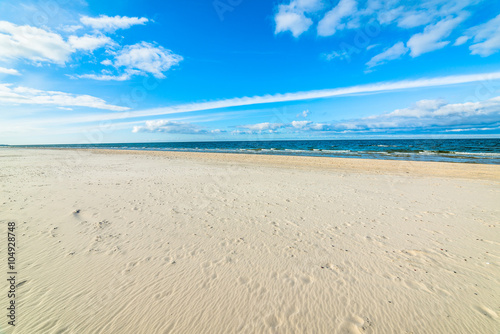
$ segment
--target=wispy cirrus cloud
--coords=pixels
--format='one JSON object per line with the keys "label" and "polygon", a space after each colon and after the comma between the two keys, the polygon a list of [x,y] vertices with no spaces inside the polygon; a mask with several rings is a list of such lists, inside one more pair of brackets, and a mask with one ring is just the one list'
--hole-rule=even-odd
{"label": "wispy cirrus cloud", "polygon": [[465,19],[464,15],[456,17],[445,19],[438,22],[436,24],[427,26],[422,33],[418,33],[414,35],[408,40],[407,45],[411,50],[410,54],[412,57],[416,57],[428,52],[443,48],[451,42],[443,40],[443,39],[449,36],[454,29]]}
{"label": "wispy cirrus cloud", "polygon": [[473,44],[468,48],[471,50],[471,54],[478,55],[485,57],[489,56],[499,51],[500,51],[500,13],[499,15],[487,22],[469,29],[467,33],[463,38],[468,40],[469,38],[473,38]]}
{"label": "wispy cirrus cloud", "polygon": [[[327,60],[350,60],[353,55],[363,54],[370,50],[364,44],[360,46],[356,38],[377,38],[385,34],[391,35],[397,30],[399,40],[407,40],[397,43],[397,49],[391,49],[387,54],[372,56],[369,67],[373,67],[401,57],[405,54],[404,50],[410,50],[410,57],[418,57],[423,54],[444,48],[450,44],[449,37],[455,39],[455,46],[461,45],[473,40],[474,44],[470,46],[471,54],[477,54],[484,57],[500,51],[500,34],[497,28],[500,22],[498,16],[489,22],[469,30],[464,23],[475,7],[482,3],[474,0],[465,0],[453,2],[447,2],[439,0],[433,0],[421,2],[409,2],[378,0],[363,1],[351,0],[342,0],[334,2],[316,1],[319,5],[314,6],[312,10],[301,7],[298,0],[285,0],[278,7],[274,17],[276,26],[275,34],[291,32],[294,37],[298,38],[305,32],[315,26],[317,36],[328,37],[338,35],[339,31],[343,32],[342,39],[338,40],[339,45],[338,49],[322,53],[323,58]],[[351,40],[346,38],[345,31],[357,29],[356,36]],[[463,34],[466,31],[468,35],[457,38],[456,34]],[[377,63],[377,58],[385,60]]]}
{"label": "wispy cirrus cloud", "polygon": [[90,35],[86,34],[83,36],[77,36],[73,35],[68,38],[68,42],[71,47],[75,50],[93,51],[99,48],[116,45],[116,43],[110,37],[102,35]]}
{"label": "wispy cirrus cloud", "polygon": [[114,32],[119,29],[127,29],[135,25],[143,25],[149,21],[149,19],[144,17],[133,17],[121,16],[117,15],[112,17],[105,15],[101,15],[98,17],[81,16],[80,21],[83,25],[88,26],[96,30],[104,31],[109,32]]}
{"label": "wispy cirrus cloud", "polygon": [[268,104],[295,101],[302,101],[314,99],[329,98],[353,94],[374,93],[382,93],[416,88],[429,87],[437,87],[475,82],[500,80],[500,72],[491,72],[489,73],[449,76],[389,82],[383,82],[339,88],[290,93],[248,97],[235,98],[205,102],[183,104],[172,106],[141,110],[129,111],[125,113],[113,113],[97,115],[74,116],[67,118],[60,118],[60,122],[73,123],[103,121],[107,121],[120,119],[135,118],[185,113],[196,111],[212,110],[235,107]]}
{"label": "wispy cirrus cloud", "polygon": [[394,45],[381,53],[375,56],[368,61],[366,65],[370,68],[384,63],[390,60],[394,60],[399,58],[408,52],[408,48],[401,42],[399,42]]}
{"label": "wispy cirrus cloud", "polygon": [[356,12],[357,8],[357,1],[353,0],[340,0],[336,6],[326,13],[322,19],[318,22],[317,31],[318,36],[330,36],[334,35],[337,30],[342,30],[346,27],[353,28],[357,27],[356,20],[348,20],[349,17]]}
{"label": "wispy cirrus cloud", "polygon": [[0,67],[0,74],[15,75],[20,75],[20,74],[17,70],[8,68]]}

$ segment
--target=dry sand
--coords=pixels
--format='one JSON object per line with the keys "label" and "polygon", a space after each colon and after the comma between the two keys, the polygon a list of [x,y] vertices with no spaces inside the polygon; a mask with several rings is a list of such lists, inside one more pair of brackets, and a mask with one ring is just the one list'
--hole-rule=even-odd
{"label": "dry sand", "polygon": [[[500,166],[295,157],[210,154],[24,149],[4,148],[0,150],[0,212],[2,245],[6,242],[8,220],[17,222],[18,272],[17,322],[15,329],[6,325],[6,315],[1,316],[0,332],[11,333],[383,333],[497,333],[500,329]],[[7,282],[0,284],[0,309],[7,309]],[[0,265],[6,273],[6,248],[1,246]]]}

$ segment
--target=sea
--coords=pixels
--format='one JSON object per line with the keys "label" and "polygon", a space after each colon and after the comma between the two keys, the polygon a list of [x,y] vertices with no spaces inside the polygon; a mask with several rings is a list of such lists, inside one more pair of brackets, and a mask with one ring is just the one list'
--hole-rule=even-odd
{"label": "sea", "polygon": [[79,144],[55,145],[31,145],[22,147],[73,148],[94,148],[124,150],[140,150],[163,151],[231,153],[240,154],[254,154],[304,156],[314,156],[344,158],[425,161],[456,162],[490,164],[500,164],[500,139],[385,139],[383,140],[285,140],[263,141],[222,141],[200,142],[167,142],[133,143]]}

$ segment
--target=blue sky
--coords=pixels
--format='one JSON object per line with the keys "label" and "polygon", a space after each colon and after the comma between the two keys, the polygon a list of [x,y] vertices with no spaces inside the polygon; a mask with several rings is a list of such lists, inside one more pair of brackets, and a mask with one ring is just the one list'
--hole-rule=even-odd
{"label": "blue sky", "polygon": [[496,1],[464,0],[460,1],[309,0],[109,1],[60,0],[20,1],[3,0],[0,4],[0,144],[96,143],[121,142],[235,140],[457,137],[500,137],[500,3]]}

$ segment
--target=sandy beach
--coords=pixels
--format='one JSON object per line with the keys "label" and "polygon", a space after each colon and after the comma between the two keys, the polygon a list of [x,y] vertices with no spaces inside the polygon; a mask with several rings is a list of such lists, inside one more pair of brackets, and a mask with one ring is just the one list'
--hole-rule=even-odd
{"label": "sandy beach", "polygon": [[[500,165],[496,165],[226,154],[84,150],[0,148],[1,244],[6,246],[8,222],[15,222],[17,256],[16,327],[6,325],[8,282],[2,278],[0,304],[3,311],[0,333],[384,333],[460,333],[497,334],[500,330]],[[5,278],[7,270],[7,252],[3,245],[0,258]]]}

